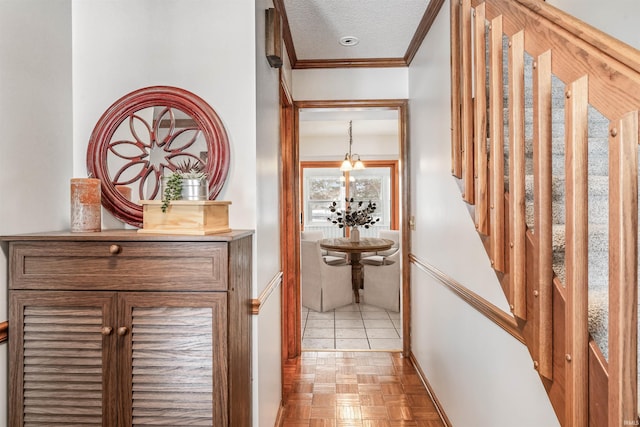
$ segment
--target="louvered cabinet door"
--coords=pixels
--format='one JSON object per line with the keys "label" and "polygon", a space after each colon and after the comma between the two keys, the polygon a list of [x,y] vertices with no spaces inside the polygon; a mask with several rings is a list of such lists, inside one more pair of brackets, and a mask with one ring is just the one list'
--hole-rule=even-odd
{"label": "louvered cabinet door", "polygon": [[12,291],[10,295],[10,358],[9,419],[11,427],[24,426],[30,427],[43,426],[115,426],[115,406],[112,399],[116,394],[110,379],[114,378],[116,361],[112,354],[115,342],[112,326],[115,315],[115,293]]}
{"label": "louvered cabinet door", "polygon": [[228,426],[227,339],[227,292],[189,293],[174,292],[152,293],[120,292],[119,297],[119,314],[121,325],[117,332],[123,340],[118,342],[119,361],[120,409],[120,426]]}

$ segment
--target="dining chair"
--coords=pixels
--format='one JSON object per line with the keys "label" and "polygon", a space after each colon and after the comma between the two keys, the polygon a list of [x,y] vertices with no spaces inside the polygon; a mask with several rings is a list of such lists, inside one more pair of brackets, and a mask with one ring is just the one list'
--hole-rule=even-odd
{"label": "dining chair", "polygon": [[366,304],[396,312],[400,311],[400,284],[401,274],[400,267],[401,261],[399,249],[393,254],[384,257],[381,264],[377,265],[366,264],[363,266],[364,284],[363,300]]}
{"label": "dining chair", "polygon": [[301,293],[302,305],[318,312],[324,312],[353,303],[353,294],[351,276],[351,266],[346,264],[338,265],[330,265],[324,262],[321,252],[320,243],[316,241],[302,241],[301,242]]}
{"label": "dining chair", "polygon": [[[346,254],[338,252],[331,252],[321,249],[321,252],[324,260],[327,264],[334,265],[343,265],[348,263]],[[301,237],[301,241],[319,241],[324,238],[324,234],[322,231],[312,230],[305,230],[300,232]]]}
{"label": "dining chair", "polygon": [[383,264],[386,257],[394,254],[399,251],[400,247],[400,230],[380,230],[377,237],[385,239],[392,240],[395,242],[390,249],[362,255],[361,264],[366,265],[376,265],[378,266]]}

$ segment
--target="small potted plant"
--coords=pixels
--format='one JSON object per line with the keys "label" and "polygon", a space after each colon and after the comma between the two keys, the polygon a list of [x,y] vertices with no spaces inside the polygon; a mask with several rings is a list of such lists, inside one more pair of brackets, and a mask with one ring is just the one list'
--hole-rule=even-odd
{"label": "small potted plant", "polygon": [[207,200],[207,179],[206,175],[203,171],[204,167],[202,163],[187,160],[176,165],[176,169],[169,175],[163,178],[163,195],[161,208],[164,213],[172,200]]}
{"label": "small potted plant", "polygon": [[346,205],[344,210],[339,209],[336,201],[333,201],[328,208],[333,215],[326,219],[341,228],[351,227],[351,240],[355,242],[359,241],[359,227],[363,227],[367,229],[381,219],[371,216],[376,209],[376,204],[370,201],[365,205],[363,201],[354,202],[354,198],[345,199]]}

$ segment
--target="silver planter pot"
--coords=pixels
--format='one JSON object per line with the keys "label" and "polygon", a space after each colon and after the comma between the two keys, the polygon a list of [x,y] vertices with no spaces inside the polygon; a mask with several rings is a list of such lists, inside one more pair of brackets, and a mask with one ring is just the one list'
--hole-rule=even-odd
{"label": "silver planter pot", "polygon": [[[198,179],[183,179],[182,182],[181,200],[208,200],[207,181]],[[162,180],[161,191],[161,195],[163,195],[166,187],[166,182],[167,178],[163,176]]]}
{"label": "silver planter pot", "polygon": [[182,179],[182,190],[181,194],[183,200],[207,200],[207,180],[191,179]]}

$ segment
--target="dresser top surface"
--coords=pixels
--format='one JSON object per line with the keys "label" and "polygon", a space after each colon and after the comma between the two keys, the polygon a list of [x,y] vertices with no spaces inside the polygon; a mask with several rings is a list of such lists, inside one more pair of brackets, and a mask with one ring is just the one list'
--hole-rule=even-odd
{"label": "dresser top surface", "polygon": [[58,231],[0,236],[0,241],[45,241],[49,240],[54,241],[58,241],[62,240],[69,241],[143,241],[156,242],[160,241],[177,242],[197,241],[216,242],[221,242],[237,240],[253,234],[254,230],[235,230],[225,233],[205,235],[148,234],[137,233],[137,230],[104,230],[100,232],[71,232],[67,230],[65,231]]}

